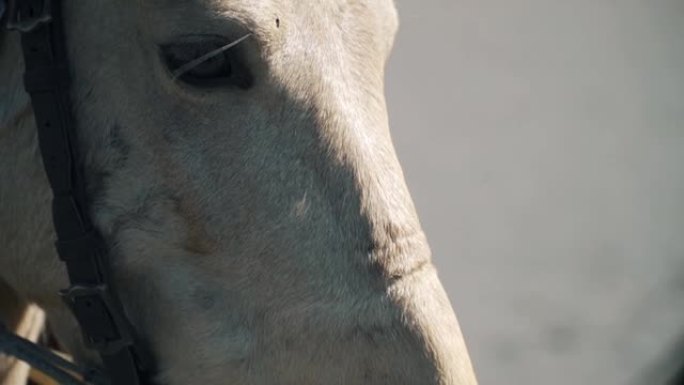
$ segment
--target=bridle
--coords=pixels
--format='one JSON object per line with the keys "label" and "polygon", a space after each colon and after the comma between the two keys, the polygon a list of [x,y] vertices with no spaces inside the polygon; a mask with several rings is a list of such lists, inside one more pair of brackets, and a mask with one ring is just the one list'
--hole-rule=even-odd
{"label": "bridle", "polygon": [[[86,202],[85,183],[78,155],[77,136],[70,100],[70,80],[60,0],[0,0],[0,20],[7,29],[20,32],[25,67],[24,85],[31,99],[44,167],[53,193],[52,208],[54,226],[57,236],[56,247],[59,257],[66,265],[70,282],[70,288],[60,291],[60,295],[71,310],[81,328],[86,346],[98,352],[105,370],[80,368],[0,327],[0,350],[27,362],[64,384],[142,385],[147,383],[146,374],[151,372],[150,361],[125,314],[112,280],[106,245],[91,220]],[[71,374],[78,374],[81,380]]]}

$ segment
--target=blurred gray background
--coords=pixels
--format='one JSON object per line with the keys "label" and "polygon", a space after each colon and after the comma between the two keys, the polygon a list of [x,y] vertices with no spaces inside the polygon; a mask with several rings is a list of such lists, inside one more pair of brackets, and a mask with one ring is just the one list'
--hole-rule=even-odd
{"label": "blurred gray background", "polygon": [[396,0],[402,24],[387,73],[387,94],[394,141],[443,281],[459,317],[481,384],[657,384],[669,371],[678,344],[684,337],[684,0]]}

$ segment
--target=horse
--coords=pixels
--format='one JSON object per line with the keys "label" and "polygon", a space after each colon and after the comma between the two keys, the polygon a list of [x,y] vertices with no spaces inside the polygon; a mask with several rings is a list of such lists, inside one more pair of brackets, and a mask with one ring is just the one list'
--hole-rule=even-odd
{"label": "horse", "polygon": [[[62,12],[72,88],[70,95],[86,186],[87,208],[107,246],[113,276],[124,311],[154,362],[154,385],[220,384],[471,385],[477,381],[458,322],[431,260],[431,253],[391,141],[384,91],[384,68],[398,28],[397,10],[391,0],[284,1],[280,0],[91,0],[62,2]],[[54,249],[55,232],[50,217],[51,191],[42,167],[31,103],[21,84],[23,65],[18,33],[5,32],[0,35],[0,282],[7,314],[15,314],[33,302],[42,308],[59,345],[80,363],[99,364],[99,358],[85,346],[76,320],[55,292],[68,285],[68,276]],[[206,60],[185,66],[208,52],[217,52]]]}

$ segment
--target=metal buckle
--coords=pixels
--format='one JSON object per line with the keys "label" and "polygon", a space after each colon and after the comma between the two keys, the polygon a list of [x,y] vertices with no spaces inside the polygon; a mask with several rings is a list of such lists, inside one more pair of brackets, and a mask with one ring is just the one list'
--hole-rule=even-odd
{"label": "metal buckle", "polygon": [[9,30],[15,30],[24,33],[32,31],[41,24],[52,21],[52,15],[51,11],[52,7],[51,0],[34,0],[25,1],[27,8],[24,13],[19,5],[23,0],[0,0],[6,2],[6,8],[7,17],[6,28]]}
{"label": "metal buckle", "polygon": [[113,354],[133,344],[133,338],[125,318],[113,300],[106,285],[74,285],[65,290],[61,290],[60,294],[78,320],[87,346],[105,354]]}

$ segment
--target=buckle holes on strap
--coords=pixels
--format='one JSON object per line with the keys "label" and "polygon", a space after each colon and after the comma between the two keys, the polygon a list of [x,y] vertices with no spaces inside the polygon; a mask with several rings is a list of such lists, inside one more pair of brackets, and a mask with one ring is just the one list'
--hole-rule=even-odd
{"label": "buckle holes on strap", "polygon": [[33,46],[30,47],[30,52],[35,53],[39,51],[37,47]]}
{"label": "buckle holes on strap", "polygon": [[46,121],[45,123],[44,121],[44,127],[49,128],[51,127],[51,125],[50,121]]}

